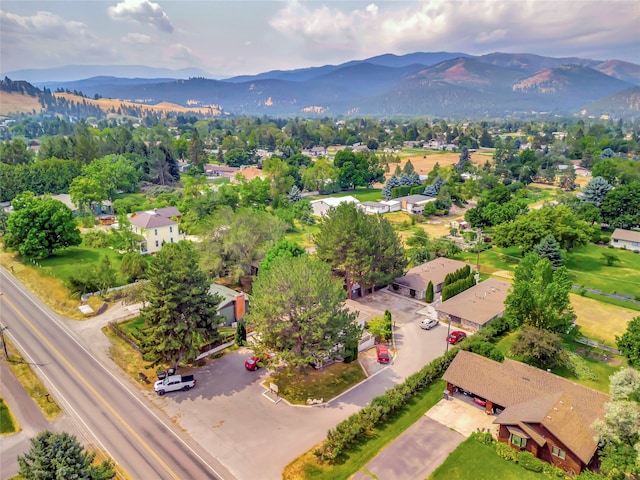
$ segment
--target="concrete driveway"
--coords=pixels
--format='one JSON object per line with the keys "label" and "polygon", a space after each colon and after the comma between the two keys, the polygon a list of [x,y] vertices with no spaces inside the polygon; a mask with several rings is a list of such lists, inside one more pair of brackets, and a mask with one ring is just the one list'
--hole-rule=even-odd
{"label": "concrete driveway", "polygon": [[[423,416],[390,444],[386,448],[364,467],[379,479],[410,480],[423,480],[429,476],[465,438],[463,435],[430,418]],[[373,478],[362,470],[353,476],[351,480],[370,480]]]}

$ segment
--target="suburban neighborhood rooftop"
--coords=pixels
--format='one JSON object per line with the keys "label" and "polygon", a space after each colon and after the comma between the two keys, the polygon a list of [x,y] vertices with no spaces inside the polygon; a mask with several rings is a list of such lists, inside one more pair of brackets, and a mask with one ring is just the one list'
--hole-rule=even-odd
{"label": "suburban neighborhood rooftop", "polygon": [[464,318],[481,326],[504,311],[504,302],[506,298],[510,284],[507,282],[492,278],[490,278],[482,282],[445,301],[437,307],[438,311],[460,318]]}

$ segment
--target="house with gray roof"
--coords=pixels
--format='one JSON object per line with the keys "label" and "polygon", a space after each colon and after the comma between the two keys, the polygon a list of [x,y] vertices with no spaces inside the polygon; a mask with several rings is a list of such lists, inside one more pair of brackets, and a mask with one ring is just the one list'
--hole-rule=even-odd
{"label": "house with gray roof", "polygon": [[501,363],[467,351],[459,351],[442,378],[447,382],[447,389],[453,396],[464,395],[473,397],[483,404],[488,415],[497,415],[493,423],[498,425],[498,440],[519,451],[528,451],[541,460],[551,463],[573,476],[586,469],[594,469],[597,465],[597,448],[596,433],[592,426],[595,420],[604,418],[606,403],[610,400],[608,395],[575,383],[546,371],[509,359]]}
{"label": "house with gray roof", "polygon": [[434,287],[434,292],[437,293],[441,291],[446,275],[466,266],[466,262],[440,257],[410,269],[404,276],[397,278],[392,282],[391,287],[394,292],[420,300],[424,300],[427,287],[430,280]]}
{"label": "house with gray roof", "polygon": [[504,314],[505,308],[504,303],[510,287],[510,283],[493,278],[489,278],[443,302],[435,307],[439,321],[447,321],[471,331],[476,331]]}
{"label": "house with gray roof", "polygon": [[135,212],[128,217],[134,232],[139,235],[144,239],[140,242],[140,252],[143,254],[150,254],[155,253],[161,249],[164,243],[172,243],[186,239],[186,235],[179,230],[178,222],[182,215],[176,207],[166,207],[147,211]]}
{"label": "house with gray roof", "polygon": [[249,308],[249,297],[243,292],[239,292],[223,285],[214,283],[210,287],[209,294],[213,296],[217,296],[222,300],[218,306],[217,313],[221,315],[225,318],[224,322],[225,326],[230,326],[235,322],[243,319]]}
{"label": "house with gray roof", "polygon": [[407,195],[409,196],[398,197],[393,200],[400,202],[400,209],[413,214],[423,214],[424,210],[424,206],[428,203],[436,201],[436,198],[423,195]]}

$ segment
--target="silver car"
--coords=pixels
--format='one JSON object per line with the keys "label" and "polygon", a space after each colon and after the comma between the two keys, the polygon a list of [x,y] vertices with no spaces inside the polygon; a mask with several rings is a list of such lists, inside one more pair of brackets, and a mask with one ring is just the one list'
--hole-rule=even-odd
{"label": "silver car", "polygon": [[420,327],[423,329],[428,330],[438,325],[439,323],[440,322],[436,319],[430,318],[424,318],[420,323]]}

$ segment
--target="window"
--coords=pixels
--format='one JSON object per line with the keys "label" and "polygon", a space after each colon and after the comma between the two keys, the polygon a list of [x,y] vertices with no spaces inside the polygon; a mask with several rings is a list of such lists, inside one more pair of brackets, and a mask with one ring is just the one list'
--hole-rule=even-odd
{"label": "window", "polygon": [[172,233],[172,227],[171,225],[169,229],[170,233]]}
{"label": "window", "polygon": [[521,448],[525,448],[527,443],[527,439],[518,436],[514,434],[510,434],[510,443],[515,446],[517,446]]}
{"label": "window", "polygon": [[618,243],[618,239],[613,239],[613,241],[614,243]]}
{"label": "window", "polygon": [[158,234],[158,230],[156,229],[154,229],[154,235],[157,236]]}
{"label": "window", "polygon": [[159,243],[157,239],[155,242],[155,246],[158,247],[159,247]]}
{"label": "window", "polygon": [[632,246],[636,247],[640,246],[640,242],[632,242]]}
{"label": "window", "polygon": [[565,459],[566,457],[566,452],[558,447],[552,446],[552,455],[556,456],[562,459]]}
{"label": "window", "polygon": [[174,240],[172,236],[170,239],[171,244],[172,243],[174,243]]}

